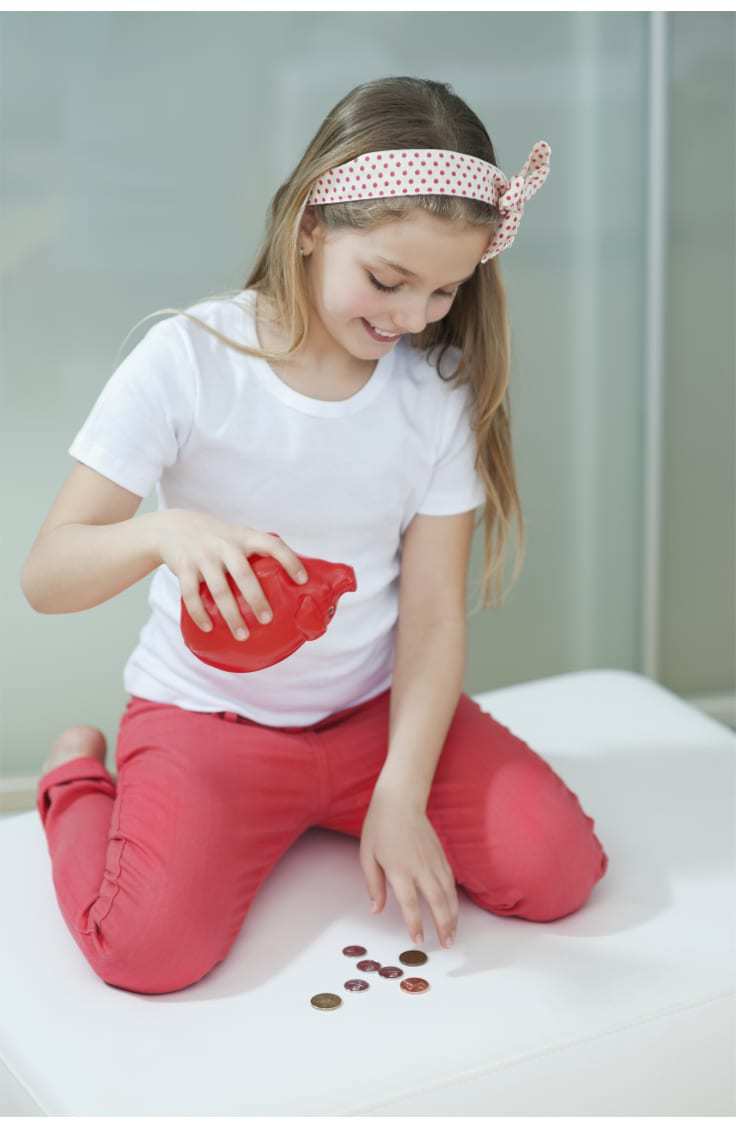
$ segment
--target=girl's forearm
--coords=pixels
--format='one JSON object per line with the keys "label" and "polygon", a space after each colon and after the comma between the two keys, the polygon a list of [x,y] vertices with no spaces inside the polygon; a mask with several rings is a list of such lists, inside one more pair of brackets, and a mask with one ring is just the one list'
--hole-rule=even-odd
{"label": "girl's forearm", "polygon": [[56,527],[35,544],[23,567],[21,578],[21,587],[30,605],[39,613],[54,614],[82,611],[104,602],[143,578],[162,563],[158,546],[158,530],[165,513],[152,511],[121,522],[99,525],[73,523]]}
{"label": "girl's forearm", "polygon": [[463,688],[467,643],[467,626],[465,622],[412,623],[402,622],[400,615],[391,690],[388,752],[372,793],[378,801],[382,795],[389,795],[392,801],[411,804],[425,810],[437,764]]}

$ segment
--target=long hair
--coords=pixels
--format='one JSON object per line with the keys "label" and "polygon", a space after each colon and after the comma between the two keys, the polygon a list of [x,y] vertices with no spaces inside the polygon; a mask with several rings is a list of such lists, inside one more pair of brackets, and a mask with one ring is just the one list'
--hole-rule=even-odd
{"label": "long hair", "polygon": [[[315,181],[330,169],[369,151],[412,148],[445,149],[467,154],[497,165],[495,149],[481,121],[447,83],[399,75],[357,85],[329,112],[292,172],[275,192],[270,204],[266,232],[254,266],[241,287],[263,294],[290,342],[285,352],[273,352],[234,341],[186,310],[170,309],[155,311],[183,314],[238,351],[276,363],[294,356],[307,340],[310,306],[305,264],[298,250],[301,219]],[[502,606],[507,593],[500,593],[505,551],[512,519],[516,518],[518,556],[509,587],[515,584],[525,556],[525,528],[516,481],[511,435],[510,372],[510,332],[506,294],[496,257],[477,267],[472,277],[459,287],[449,313],[417,334],[405,334],[411,346],[426,353],[429,361],[434,352],[438,378],[456,385],[470,385],[471,423],[476,445],[475,467],[484,485],[484,562],[481,583],[481,607]],[[490,238],[501,216],[498,209],[484,201],[457,196],[417,195],[313,205],[317,219],[329,231],[348,228],[369,230],[407,216],[417,209],[464,227],[487,227]],[[441,361],[450,345],[460,350],[460,360],[448,378],[442,374]],[[210,298],[230,298],[241,291],[227,291]]]}

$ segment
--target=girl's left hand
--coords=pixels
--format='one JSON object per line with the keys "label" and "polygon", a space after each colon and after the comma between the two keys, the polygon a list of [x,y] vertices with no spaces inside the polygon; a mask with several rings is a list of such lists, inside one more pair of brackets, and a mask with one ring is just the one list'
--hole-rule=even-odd
{"label": "girl's left hand", "polygon": [[414,943],[423,943],[422,922],[418,899],[419,889],[429,903],[440,943],[446,946],[447,937],[454,938],[458,916],[458,903],[454,875],[435,830],[426,813],[384,793],[379,796],[374,792],[362,828],[360,846],[360,860],[371,898],[376,902],[376,913],[383,909],[386,896],[385,877],[389,879]]}

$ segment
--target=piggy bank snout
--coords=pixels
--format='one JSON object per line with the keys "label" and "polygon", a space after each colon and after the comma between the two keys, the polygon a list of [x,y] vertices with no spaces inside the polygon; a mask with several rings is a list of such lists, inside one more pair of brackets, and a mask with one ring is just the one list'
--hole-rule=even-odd
{"label": "piggy bank snout", "polygon": [[336,574],[332,580],[331,585],[331,596],[327,612],[328,619],[332,618],[336,612],[339,599],[345,593],[357,590],[357,585],[354,571],[350,566],[342,565],[336,566]]}
{"label": "piggy bank snout", "polygon": [[336,565],[335,572],[331,585],[333,598],[336,602],[341,596],[347,592],[357,590],[357,584],[354,569],[348,565]]}

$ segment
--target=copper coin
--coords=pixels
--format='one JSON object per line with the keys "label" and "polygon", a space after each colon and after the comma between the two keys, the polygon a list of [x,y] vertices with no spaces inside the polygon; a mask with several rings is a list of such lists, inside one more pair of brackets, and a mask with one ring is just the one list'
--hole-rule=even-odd
{"label": "copper coin", "polygon": [[369,988],[368,982],[362,979],[350,979],[343,984],[345,988],[350,991],[362,991]]}
{"label": "copper coin", "polygon": [[426,979],[417,977],[410,977],[402,980],[400,984],[400,988],[410,993],[423,993],[429,989],[429,984]]}
{"label": "copper coin", "polygon": [[366,948],[359,945],[351,945],[342,949],[342,953],[348,956],[361,956],[366,954],[367,950]]}
{"label": "copper coin", "polygon": [[427,962],[428,957],[422,950],[406,950],[399,955],[400,962],[410,966],[418,966]]}
{"label": "copper coin", "polygon": [[380,975],[387,978],[398,978],[404,974],[403,969],[395,966],[381,966],[379,973]]}
{"label": "copper coin", "polygon": [[359,960],[356,966],[360,970],[366,972],[372,972],[380,970],[381,964],[375,960]]}
{"label": "copper coin", "polygon": [[324,992],[312,996],[310,1000],[312,1006],[321,1010],[332,1010],[342,1005],[342,1001],[340,997],[334,993]]}

